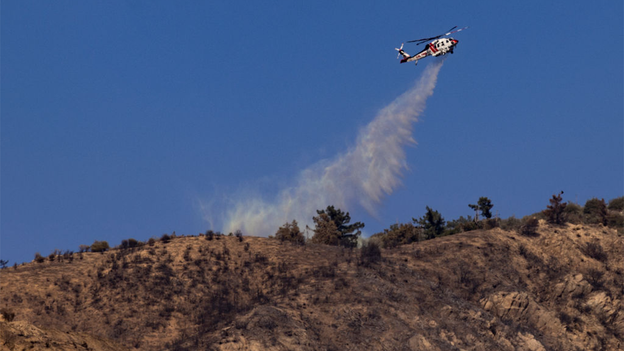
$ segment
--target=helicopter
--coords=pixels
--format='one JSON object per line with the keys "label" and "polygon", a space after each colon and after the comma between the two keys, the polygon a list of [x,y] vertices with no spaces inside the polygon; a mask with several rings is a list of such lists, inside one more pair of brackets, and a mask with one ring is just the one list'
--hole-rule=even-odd
{"label": "helicopter", "polygon": [[397,58],[403,57],[399,63],[414,62],[416,66],[419,60],[428,56],[432,56],[437,57],[449,53],[453,54],[453,51],[459,40],[445,36],[459,32],[468,28],[468,27],[460,28],[462,29],[453,30],[458,27],[456,26],[447,31],[447,33],[432,37],[419,39],[408,41],[408,43],[415,43],[418,45],[429,42],[424,49],[417,54],[412,56],[407,53],[403,50],[404,43],[402,43],[400,48],[395,48],[398,52]]}

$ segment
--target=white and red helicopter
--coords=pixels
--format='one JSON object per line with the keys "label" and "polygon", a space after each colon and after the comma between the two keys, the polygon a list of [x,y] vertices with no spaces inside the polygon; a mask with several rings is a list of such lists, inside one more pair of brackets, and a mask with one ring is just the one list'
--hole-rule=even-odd
{"label": "white and red helicopter", "polygon": [[403,50],[403,42],[400,48],[395,48],[399,54],[396,58],[403,57],[399,63],[414,62],[417,64],[418,60],[428,56],[432,56],[437,57],[449,53],[453,53],[454,48],[457,44],[458,40],[449,37],[443,38],[451,34],[456,33],[468,28],[468,26],[457,30],[453,30],[458,26],[454,26],[447,33],[432,37],[408,41],[409,44],[414,42],[418,45],[429,42],[424,49],[417,54],[413,56],[410,55]]}

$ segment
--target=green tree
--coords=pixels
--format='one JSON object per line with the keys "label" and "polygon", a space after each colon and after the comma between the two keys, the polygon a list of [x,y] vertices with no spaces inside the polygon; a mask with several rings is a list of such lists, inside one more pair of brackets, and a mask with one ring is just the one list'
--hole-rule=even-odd
{"label": "green tree", "polygon": [[568,203],[562,202],[562,198],[563,190],[559,194],[555,195],[554,194],[550,200],[550,204],[546,207],[548,208],[542,212],[547,217],[547,222],[560,225],[566,222],[563,215],[566,207]]}
{"label": "green tree", "polygon": [[291,242],[295,244],[303,245],[305,243],[305,239],[303,234],[299,229],[297,221],[293,219],[292,223],[286,223],[278,229],[275,236],[277,240],[278,239],[282,241],[287,241]]}
{"label": "green tree", "polygon": [[361,230],[365,225],[361,222],[350,224],[351,218],[348,212],[346,213],[332,206],[328,206],[325,210],[317,210],[318,215],[326,214],[333,223],[335,224],[336,228],[340,234],[340,245],[347,247],[356,247],[358,239],[361,234]]}
{"label": "green tree", "polygon": [[482,215],[484,217],[489,220],[492,216],[491,210],[493,206],[490,199],[486,197],[480,197],[478,201],[478,205]]}
{"label": "green tree", "polygon": [[426,206],[427,211],[424,216],[417,220],[413,217],[412,219],[415,224],[419,224],[424,230],[424,232],[426,239],[432,239],[436,237],[436,236],[440,236],[444,233],[445,221],[439,212],[432,209]]}
{"label": "green tree", "polygon": [[341,242],[341,232],[338,230],[336,225],[326,213],[320,213],[319,215],[313,218],[315,225],[314,234],[311,239],[312,244],[313,243],[339,246]]}
{"label": "green tree", "polygon": [[475,211],[475,221],[479,221],[479,211],[481,211],[481,215],[485,218],[488,219],[492,217],[491,208],[492,210],[493,205],[490,199],[486,197],[480,197],[477,203],[478,204],[469,204],[468,206]]}

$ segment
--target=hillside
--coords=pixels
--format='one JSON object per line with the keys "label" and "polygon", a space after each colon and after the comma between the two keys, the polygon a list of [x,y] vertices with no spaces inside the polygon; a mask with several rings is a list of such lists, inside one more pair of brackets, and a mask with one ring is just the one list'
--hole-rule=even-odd
{"label": "hillside", "polygon": [[[551,226],[541,222],[537,235],[528,237],[498,229],[473,231],[382,250],[382,260],[375,262],[360,258],[360,250],[312,244],[297,246],[266,238],[215,236],[180,237],[130,249],[115,249],[102,253],[73,254],[72,259],[36,262],[0,270],[0,308],[16,314],[13,322],[0,321],[0,349],[20,350],[28,343],[27,334],[16,329],[38,330],[49,337],[48,344],[73,343],[78,350],[85,341],[89,350],[188,350],[203,349],[228,350],[624,350],[624,313],[621,306],[624,287],[623,238],[613,229],[601,226],[573,225]],[[35,344],[43,349],[47,340]]]}

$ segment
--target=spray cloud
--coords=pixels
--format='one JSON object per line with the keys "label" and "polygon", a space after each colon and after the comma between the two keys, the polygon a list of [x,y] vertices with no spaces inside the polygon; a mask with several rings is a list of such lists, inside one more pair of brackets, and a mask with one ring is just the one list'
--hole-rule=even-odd
{"label": "spray cloud", "polygon": [[300,172],[294,186],[282,189],[273,201],[268,202],[260,198],[250,198],[235,204],[225,216],[224,225],[224,233],[231,232],[240,229],[246,235],[267,236],[275,233],[280,226],[295,219],[299,222],[301,228],[310,225],[317,209],[322,209],[331,204],[346,211],[350,204],[357,203],[363,207],[371,214],[375,214],[375,206],[387,195],[391,194],[401,183],[402,170],[407,169],[404,146],[416,143],[412,136],[412,127],[425,107],[427,98],[433,94],[442,61],[438,61],[426,67],[420,79],[415,86],[400,96],[380,111],[374,119],[359,134],[354,147],[330,160],[323,160]]}

